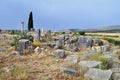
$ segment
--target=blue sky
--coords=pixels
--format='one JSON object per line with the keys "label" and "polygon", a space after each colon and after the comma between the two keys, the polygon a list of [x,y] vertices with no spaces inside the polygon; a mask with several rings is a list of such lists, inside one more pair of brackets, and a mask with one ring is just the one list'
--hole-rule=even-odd
{"label": "blue sky", "polygon": [[21,29],[21,23],[23,20],[25,24],[25,28],[27,29],[28,17],[31,10],[33,13],[34,27],[37,28],[41,28],[54,30],[71,29],[75,28],[79,29],[96,28],[106,26],[116,25],[120,25],[120,0],[33,0],[0,0],[0,28],[3,29]]}

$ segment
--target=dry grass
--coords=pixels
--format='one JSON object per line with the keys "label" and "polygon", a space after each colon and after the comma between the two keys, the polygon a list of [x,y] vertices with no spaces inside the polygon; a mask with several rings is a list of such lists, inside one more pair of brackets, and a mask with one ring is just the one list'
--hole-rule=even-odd
{"label": "dry grass", "polygon": [[[87,80],[83,78],[85,77],[83,76],[86,71],[86,69],[84,68],[79,68],[81,67],[77,64],[72,64],[71,62],[67,62],[62,59],[55,58],[54,53],[55,50],[45,46],[41,46],[44,47],[45,51],[44,51],[40,54],[30,53],[32,54],[20,56],[15,55],[11,55],[10,52],[15,49],[14,48],[10,49],[7,50],[9,51],[3,52],[5,53],[1,52],[0,53],[0,80]],[[60,67],[62,67],[63,66],[70,67],[75,69],[79,71],[79,75],[72,76],[64,73],[60,71]],[[66,54],[69,55],[77,55],[81,56],[81,55],[85,54],[87,49],[85,48],[84,48],[79,51],[81,52],[74,52],[66,51]],[[7,67],[12,65],[16,65],[15,66],[14,70],[10,72],[6,72],[5,69]],[[4,47],[10,43],[9,41],[7,42],[3,42],[1,43],[0,41],[0,47]],[[39,45],[39,43],[35,43],[35,45]],[[99,35],[106,35],[104,34],[105,33]],[[100,36],[97,36],[98,39]],[[107,43],[109,42],[104,41]],[[80,59],[77,60],[80,61]],[[102,37],[104,36],[101,36]]]}
{"label": "dry grass", "polygon": [[[60,67],[62,66],[66,66],[77,69],[79,72],[80,70],[79,65],[74,65],[68,62],[67,64],[64,60],[65,59],[58,59],[56,58],[52,55],[50,55],[47,53],[42,52],[41,54],[37,54],[25,55],[18,57],[20,56],[10,55],[10,54],[6,52],[7,53],[0,53],[2,58],[3,58],[2,63],[0,74],[0,79],[3,80],[75,80],[73,79],[78,80],[83,80],[83,75],[81,76],[82,75],[77,76],[73,76],[65,74],[64,73],[60,71]],[[8,66],[10,66],[11,65],[15,65],[15,69],[13,71],[9,72],[5,72],[4,68]],[[79,73],[82,74],[82,72]],[[67,54],[69,54],[68,52]]]}

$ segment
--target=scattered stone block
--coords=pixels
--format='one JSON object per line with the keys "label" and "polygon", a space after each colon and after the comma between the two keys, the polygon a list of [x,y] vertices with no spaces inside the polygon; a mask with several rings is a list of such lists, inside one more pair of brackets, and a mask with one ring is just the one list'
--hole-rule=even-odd
{"label": "scattered stone block", "polygon": [[78,43],[80,48],[86,47],[87,48],[91,48],[92,46],[92,42],[94,41],[90,38],[82,36],[81,35],[78,39]]}
{"label": "scattered stone block", "polygon": [[103,52],[110,52],[111,48],[109,45],[104,45],[102,46],[93,46],[92,49],[93,51],[102,53]]}
{"label": "scattered stone block", "polygon": [[93,68],[89,68],[89,69],[84,75],[85,78],[89,78],[93,80],[110,80],[111,79],[112,71],[110,70],[102,70]]}
{"label": "scattered stone block", "polygon": [[59,44],[64,45],[65,43],[65,35],[59,35]]}
{"label": "scattered stone block", "polygon": [[81,67],[94,68],[98,68],[98,66],[103,62],[97,61],[81,61],[78,63],[80,66]]}
{"label": "scattered stone block", "polygon": [[104,45],[103,48],[103,52],[110,52],[111,48],[111,46],[109,45]]}
{"label": "scattered stone block", "polygon": [[25,39],[23,39],[19,40],[19,44],[18,42],[19,48],[19,53],[22,54],[25,49],[27,49],[30,44],[29,45],[29,40]]}
{"label": "scattered stone block", "polygon": [[78,55],[68,55],[65,59],[65,61],[69,61],[75,64],[77,63],[78,59]]}
{"label": "scattered stone block", "polygon": [[85,53],[81,58],[82,59],[89,59],[90,57],[95,55],[95,53],[93,52],[86,51],[86,55]]}
{"label": "scattered stone block", "polygon": [[74,75],[78,75],[79,72],[75,69],[67,67],[62,67],[59,69],[63,72],[67,74]]}
{"label": "scattered stone block", "polygon": [[60,58],[65,58],[66,57],[65,50],[61,50],[59,49],[55,51],[55,57]]}

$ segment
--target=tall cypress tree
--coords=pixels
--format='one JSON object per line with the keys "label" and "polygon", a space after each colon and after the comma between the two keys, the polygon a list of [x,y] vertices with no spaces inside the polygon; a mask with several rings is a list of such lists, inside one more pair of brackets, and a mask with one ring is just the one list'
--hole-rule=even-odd
{"label": "tall cypress tree", "polygon": [[33,18],[32,13],[31,11],[29,15],[28,26],[28,27],[29,32],[32,27],[33,29]]}

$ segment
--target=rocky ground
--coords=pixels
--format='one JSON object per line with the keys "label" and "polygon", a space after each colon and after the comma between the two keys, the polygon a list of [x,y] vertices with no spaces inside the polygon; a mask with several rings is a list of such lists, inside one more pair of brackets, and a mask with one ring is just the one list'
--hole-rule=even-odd
{"label": "rocky ground", "polygon": [[88,36],[90,35],[84,36],[77,36],[69,34],[69,36],[65,34],[55,35],[53,34],[51,38],[49,38],[53,40],[46,39],[50,41],[44,42],[38,42],[34,41],[27,49],[23,51],[23,54],[20,54],[18,48],[15,47],[10,45],[12,39],[13,38],[10,38],[11,40],[1,40],[0,45],[0,80],[119,80],[120,78],[120,47],[116,46],[101,38],[99,40],[99,36],[98,35],[96,39],[94,36]]}

